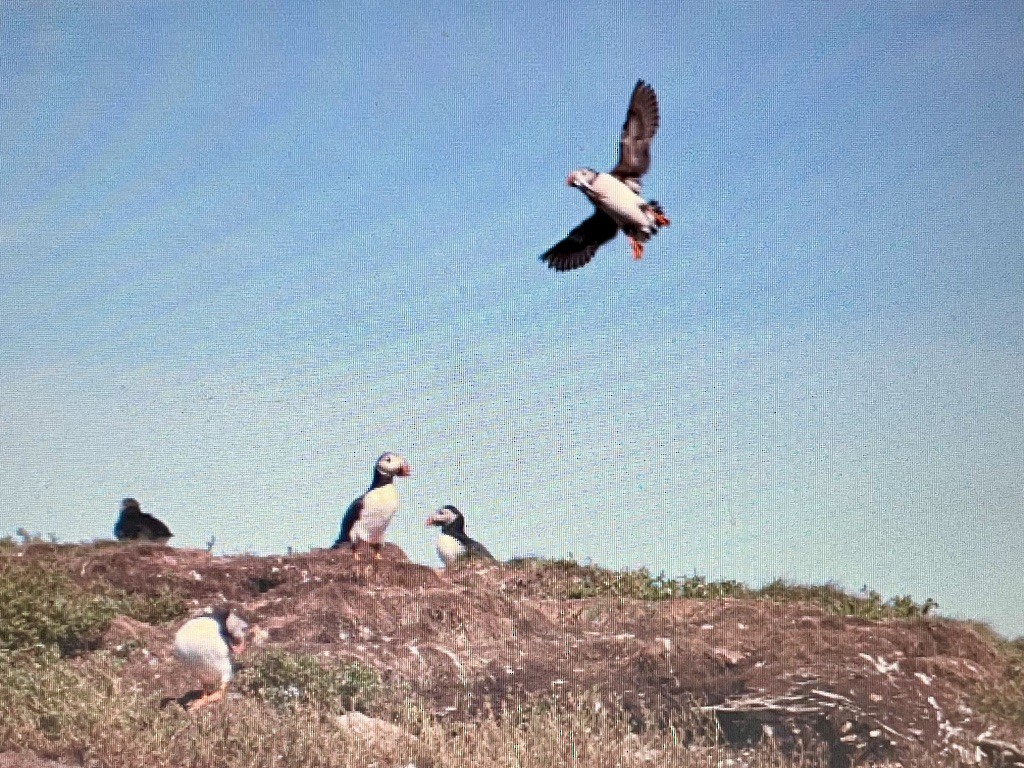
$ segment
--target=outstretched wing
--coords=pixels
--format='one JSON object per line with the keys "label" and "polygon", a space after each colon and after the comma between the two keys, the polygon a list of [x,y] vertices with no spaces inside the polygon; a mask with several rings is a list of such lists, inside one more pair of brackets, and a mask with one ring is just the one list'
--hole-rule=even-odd
{"label": "outstretched wing", "polygon": [[594,256],[601,245],[610,240],[616,235],[618,228],[615,222],[606,214],[599,210],[571,231],[569,235],[544,253],[540,258],[547,263],[549,267],[558,271],[567,271],[586,265]]}
{"label": "outstretched wing", "polygon": [[620,179],[639,179],[649,168],[651,159],[650,152],[650,145],[659,127],[660,118],[657,99],[653,88],[641,80],[636,83],[630,102],[620,141],[620,160],[610,173]]}

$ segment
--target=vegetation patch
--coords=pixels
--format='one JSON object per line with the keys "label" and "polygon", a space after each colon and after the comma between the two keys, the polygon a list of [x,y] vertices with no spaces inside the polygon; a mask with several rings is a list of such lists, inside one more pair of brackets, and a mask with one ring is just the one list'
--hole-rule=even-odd
{"label": "vegetation patch", "polygon": [[1006,663],[1003,677],[994,683],[980,687],[975,696],[975,703],[981,711],[1024,727],[1024,636],[1011,641],[1003,640],[992,633],[1000,653],[1004,656]]}
{"label": "vegetation patch", "polygon": [[53,647],[66,655],[94,648],[118,611],[117,601],[106,595],[92,594],[77,586],[61,573],[34,562],[24,563],[8,562],[0,564],[0,649],[15,650],[38,646]]}
{"label": "vegetation patch", "polygon": [[310,654],[294,654],[278,649],[269,649],[239,673],[238,688],[278,708],[289,709],[312,707],[326,711],[339,713],[354,710],[364,710],[378,703],[382,690],[381,680],[377,671],[358,663],[331,665]]}
{"label": "vegetation patch", "polygon": [[709,581],[698,575],[684,578],[671,578],[662,573],[654,574],[645,568],[617,571],[569,559],[548,560],[535,558],[523,558],[510,561],[508,566],[529,573],[543,588],[544,592],[558,599],[579,599],[606,597],[652,601],[684,598],[695,599],[743,598],[814,604],[831,615],[853,616],[876,620],[893,618],[910,619],[928,616],[938,605],[930,597],[920,604],[909,596],[899,596],[886,600],[878,592],[865,588],[858,594],[847,592],[837,585],[807,586],[777,580],[760,589],[752,589],[735,580]]}
{"label": "vegetation patch", "polygon": [[894,618],[901,619],[912,619],[926,616],[939,606],[929,597],[922,603],[918,603],[909,596],[899,596],[886,600],[876,591],[864,587],[859,594],[852,594],[833,584],[818,586],[795,585],[781,580],[777,580],[753,594],[757,596],[781,602],[801,602],[816,605],[829,614],[841,616],[852,616],[875,620]]}
{"label": "vegetation patch", "polygon": [[37,647],[23,650],[0,650],[0,744],[0,748],[28,747],[47,754],[53,744],[61,744],[74,751],[81,749],[101,730],[109,725],[111,716],[131,715],[133,709],[127,700],[116,707],[110,707],[111,702],[125,695],[117,675],[118,661],[108,654],[93,654],[81,664],[64,659],[56,647]]}
{"label": "vegetation patch", "polygon": [[510,561],[509,566],[527,571],[538,577],[552,595],[560,599],[581,599],[597,597],[611,597],[655,601],[679,598],[704,598],[747,597],[751,595],[750,590],[736,581],[709,582],[698,576],[682,579],[669,578],[663,573],[653,574],[646,568],[618,571],[569,559],[549,560],[525,558]]}
{"label": "vegetation patch", "polygon": [[88,589],[75,583],[60,571],[34,561],[27,562],[8,558],[0,563],[0,649],[13,650],[41,647],[54,648],[64,655],[73,655],[97,647],[112,619],[118,615],[125,615],[147,623],[162,623],[183,615],[186,609],[184,603],[167,590],[153,596],[132,595],[98,587]]}

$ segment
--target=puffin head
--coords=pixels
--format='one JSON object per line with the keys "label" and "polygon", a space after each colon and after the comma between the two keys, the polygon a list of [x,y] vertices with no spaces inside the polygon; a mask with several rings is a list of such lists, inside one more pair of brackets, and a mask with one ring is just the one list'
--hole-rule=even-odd
{"label": "puffin head", "polygon": [[427,518],[426,525],[431,526],[444,526],[464,519],[460,511],[454,505],[446,505]]}
{"label": "puffin head", "polygon": [[566,182],[568,186],[575,187],[587,186],[591,184],[598,175],[596,171],[588,168],[582,168],[574,171],[567,176]]}
{"label": "puffin head", "polygon": [[133,498],[124,498],[121,502],[120,512],[124,513],[126,512],[133,513],[141,513],[141,508],[139,502]]}
{"label": "puffin head", "polygon": [[249,628],[248,623],[241,618],[234,610],[226,608],[219,608],[211,611],[211,616],[222,626],[232,651],[240,654],[244,649],[245,641]]}
{"label": "puffin head", "polygon": [[378,458],[376,465],[376,470],[381,473],[389,477],[407,477],[411,475],[412,471],[410,466],[406,459],[396,453],[386,452]]}

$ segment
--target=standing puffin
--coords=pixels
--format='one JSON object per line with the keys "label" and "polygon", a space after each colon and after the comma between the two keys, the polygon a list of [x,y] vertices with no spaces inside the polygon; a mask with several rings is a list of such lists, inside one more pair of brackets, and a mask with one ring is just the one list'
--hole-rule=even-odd
{"label": "standing puffin", "polygon": [[394,481],[395,477],[407,477],[411,475],[410,465],[401,455],[386,451],[376,461],[370,488],[349,506],[342,520],[340,532],[331,549],[338,549],[347,544],[352,546],[356,559],[359,559],[358,545],[364,541],[373,551],[375,560],[381,559],[381,549],[384,532],[398,509],[399,500]]}
{"label": "standing puffin", "polygon": [[641,177],[649,168],[651,159],[650,146],[659,126],[660,117],[657,99],[653,87],[639,79],[634,88],[620,139],[620,157],[617,165],[608,173],[600,173],[588,168],[576,169],[567,178],[567,184],[581,190],[596,207],[595,213],[571,231],[569,235],[544,253],[540,258],[557,271],[572,270],[586,265],[595,255],[600,246],[614,238],[620,228],[631,242],[633,259],[638,260],[643,257],[644,245],[661,227],[671,224],[657,201],[646,201],[641,195]]}
{"label": "standing puffin", "polygon": [[228,685],[233,677],[233,657],[244,650],[248,624],[233,611],[226,608],[218,608],[207,614],[188,620],[177,632],[174,639],[173,653],[178,660],[191,668],[199,677],[202,687],[202,694],[186,706],[192,710],[223,699]]}
{"label": "standing puffin", "polygon": [[481,544],[468,536],[465,532],[465,520],[463,515],[454,505],[446,505],[426,519],[426,525],[431,526],[439,526],[440,530],[436,545],[437,552],[446,567],[462,558],[481,558],[485,560],[494,561],[493,555]]}
{"label": "standing puffin", "polygon": [[124,498],[121,503],[120,513],[114,528],[114,534],[117,540],[123,541],[128,540],[152,541],[165,544],[173,535],[169,528],[162,522],[151,514],[142,512],[139,502],[133,498]]}

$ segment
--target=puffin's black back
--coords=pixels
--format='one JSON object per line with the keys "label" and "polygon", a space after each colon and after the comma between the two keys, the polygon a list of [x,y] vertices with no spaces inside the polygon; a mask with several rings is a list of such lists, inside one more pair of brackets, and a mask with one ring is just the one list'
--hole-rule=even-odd
{"label": "puffin's black back", "polygon": [[468,536],[465,532],[465,519],[461,512],[452,505],[445,505],[444,509],[452,511],[455,515],[455,519],[441,527],[441,533],[455,539],[466,547],[468,555],[492,560],[496,560],[485,546]]}

